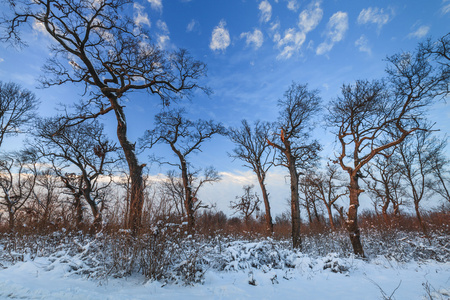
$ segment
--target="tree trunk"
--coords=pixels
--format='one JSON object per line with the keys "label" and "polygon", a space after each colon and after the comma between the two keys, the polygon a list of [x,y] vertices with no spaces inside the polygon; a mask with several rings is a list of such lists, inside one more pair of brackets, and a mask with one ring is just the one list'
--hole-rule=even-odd
{"label": "tree trunk", "polygon": [[[292,229],[292,234],[293,248],[297,249],[301,249],[302,245],[300,228],[301,224],[299,204],[299,182],[297,170],[295,164],[295,158],[291,155],[290,150],[290,146],[288,143],[286,150],[286,156],[288,160],[288,163],[290,175],[291,202],[291,207]],[[289,141],[286,142],[289,143]]]}
{"label": "tree trunk", "polygon": [[180,157],[180,159],[182,170],[182,176],[183,184],[185,192],[185,203],[184,203],[188,225],[188,232],[191,233],[193,232],[195,225],[194,213],[193,202],[192,192],[189,181],[186,160],[185,162],[184,158]]}
{"label": "tree trunk", "polygon": [[14,230],[15,224],[15,214],[12,206],[8,206],[9,223],[9,230],[12,231]]}
{"label": "tree trunk", "polygon": [[426,227],[422,219],[421,212],[420,214],[419,202],[417,201],[415,201],[414,204],[416,215],[420,226],[424,234],[428,237],[428,235]]}
{"label": "tree trunk", "polygon": [[81,199],[79,195],[75,195],[75,207],[76,215],[75,219],[76,223],[76,228],[79,229],[80,229],[81,224],[83,219],[83,213],[82,208]]}
{"label": "tree trunk", "polygon": [[353,248],[354,254],[358,256],[365,257],[362,245],[360,239],[360,230],[358,224],[358,219],[359,195],[362,191],[359,187],[357,175],[350,175],[350,184],[349,188],[350,196],[350,204],[346,222],[346,225]]}
{"label": "tree trunk", "polygon": [[257,174],[258,175],[258,179],[261,189],[265,207],[265,215],[266,231],[268,235],[272,235],[273,231],[273,225],[271,215],[270,205],[268,197],[268,194],[265,186],[264,179],[261,175]]}
{"label": "tree trunk", "polygon": [[331,207],[330,205],[325,205],[327,209],[330,225],[331,229],[334,231],[336,229],[335,226],[333,219],[333,217]]}
{"label": "tree trunk", "polygon": [[119,105],[116,97],[108,97],[115,112],[117,123],[117,134],[119,142],[123,150],[129,169],[131,185],[128,224],[128,229],[131,229],[132,236],[136,236],[141,228],[142,222],[142,218],[143,200],[144,196],[143,191],[143,178],[142,174],[143,166],[139,164],[135,151],[135,145],[130,142],[127,137],[127,125],[125,115],[123,111],[123,107]]}

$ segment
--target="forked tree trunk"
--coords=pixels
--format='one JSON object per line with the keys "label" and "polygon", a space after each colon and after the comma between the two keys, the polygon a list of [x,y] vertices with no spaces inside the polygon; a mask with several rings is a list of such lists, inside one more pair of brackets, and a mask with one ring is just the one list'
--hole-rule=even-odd
{"label": "forked tree trunk", "polygon": [[266,231],[268,235],[272,235],[273,231],[273,225],[271,215],[270,202],[269,204],[268,194],[265,186],[264,179],[260,174],[256,174],[258,175],[258,179],[261,189],[265,207],[265,217]]}
{"label": "forked tree trunk", "polygon": [[365,257],[363,249],[360,238],[360,230],[358,224],[358,215],[359,199],[359,195],[362,191],[359,187],[357,174],[350,177],[350,184],[349,188],[350,196],[350,204],[346,222],[346,225],[349,235],[353,249],[355,255]]}

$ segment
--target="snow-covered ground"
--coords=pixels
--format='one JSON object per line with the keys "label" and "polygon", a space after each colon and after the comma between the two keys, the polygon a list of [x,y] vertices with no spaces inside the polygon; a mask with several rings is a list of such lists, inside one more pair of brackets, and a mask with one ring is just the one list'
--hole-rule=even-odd
{"label": "snow-covered ground", "polygon": [[[372,255],[366,260],[357,259],[352,256],[332,253],[323,256],[293,251],[284,245],[272,240],[252,241],[236,240],[218,244],[202,245],[201,256],[196,259],[199,274],[196,283],[187,284],[180,280],[147,280],[139,271],[116,279],[107,272],[100,276],[88,278],[87,273],[94,263],[85,259],[88,255],[92,259],[89,249],[96,241],[85,241],[77,253],[67,249],[43,256],[15,253],[0,247],[4,257],[13,256],[20,257],[20,262],[0,261],[0,299],[184,299],[325,299],[388,299],[392,295],[392,299],[450,299],[450,263],[447,258],[448,244],[439,249],[435,248],[434,255],[439,259],[397,259],[383,255]],[[186,261],[174,259],[176,270],[181,270]]]}

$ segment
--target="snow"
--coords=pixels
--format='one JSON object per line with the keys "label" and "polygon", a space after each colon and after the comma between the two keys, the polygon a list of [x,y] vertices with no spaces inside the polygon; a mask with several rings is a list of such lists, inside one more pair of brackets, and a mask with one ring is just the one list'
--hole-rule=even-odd
{"label": "snow", "polygon": [[[383,299],[383,293],[387,298],[393,293],[393,299],[430,299],[429,294],[435,299],[450,299],[450,262],[444,250],[435,248],[435,253],[439,259],[408,259],[400,260],[382,255],[373,255],[365,260],[348,255],[332,252],[322,256],[292,250],[285,244],[269,239],[254,241],[224,239],[221,243],[199,242],[202,256],[197,261],[200,274],[195,283],[185,283],[181,280],[149,280],[138,272],[118,278],[109,275],[91,276],[99,266],[98,262],[103,256],[106,260],[108,255],[98,253],[102,247],[95,238],[78,239],[72,247],[57,247],[51,252],[41,251],[42,256],[25,251],[10,252],[0,242],[0,299],[185,299],[377,299]],[[188,272],[191,252],[186,251],[189,255],[178,260],[174,259],[173,272]],[[420,241],[409,238],[395,241],[419,245]],[[191,236],[189,242],[180,244],[195,244]],[[190,274],[182,274],[181,277],[187,278]],[[60,241],[65,238],[57,236]],[[15,257],[14,261],[9,257]]]}

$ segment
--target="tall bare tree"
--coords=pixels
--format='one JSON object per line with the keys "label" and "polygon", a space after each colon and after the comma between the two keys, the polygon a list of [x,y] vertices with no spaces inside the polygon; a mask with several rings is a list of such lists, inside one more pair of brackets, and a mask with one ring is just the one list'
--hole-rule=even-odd
{"label": "tall bare tree", "polygon": [[280,129],[280,133],[276,139],[267,140],[267,143],[279,151],[279,164],[288,168],[290,177],[292,232],[293,248],[301,248],[301,241],[300,226],[301,222],[299,204],[299,173],[307,168],[312,166],[318,157],[318,153],[321,148],[317,141],[309,141],[310,136],[314,119],[320,110],[320,98],[317,90],[309,91],[307,85],[293,83],[285,93],[283,98],[278,101],[280,109],[279,119],[277,125]]}
{"label": "tall bare tree", "polygon": [[449,168],[450,164],[450,160],[445,156],[444,150],[448,143],[445,137],[437,146],[436,144],[437,148],[431,158],[431,162],[432,172],[433,178],[429,187],[437,194],[443,198],[446,202],[450,203],[450,172]]}
{"label": "tall bare tree", "polygon": [[215,182],[220,178],[214,168],[206,172],[204,180],[201,180],[197,188],[193,190],[192,184],[197,174],[187,160],[190,155],[201,151],[201,147],[204,142],[210,140],[214,135],[227,133],[224,126],[211,120],[207,121],[202,120],[192,121],[184,117],[184,110],[172,110],[159,113],[155,117],[155,129],[147,131],[141,141],[144,148],[150,148],[159,143],[168,144],[179,161],[176,163],[167,163],[178,167],[181,173],[181,177],[184,191],[184,206],[188,224],[188,230],[193,231],[195,224],[194,214],[196,204],[195,202],[199,203],[196,195],[199,188],[206,182]]}
{"label": "tall bare tree", "polygon": [[43,27],[53,43],[50,49],[52,56],[44,66],[45,75],[39,81],[46,87],[68,83],[77,83],[84,85],[86,93],[89,93],[89,100],[77,104],[77,113],[68,117],[66,125],[73,125],[98,116],[113,112],[117,122],[117,136],[127,162],[130,175],[131,188],[128,226],[135,235],[140,229],[143,204],[143,171],[144,165],[139,163],[135,150],[135,144],[127,138],[128,127],[122,98],[133,91],[141,90],[158,95],[167,106],[173,99],[190,95],[192,91],[201,88],[208,94],[209,90],[199,86],[196,81],[206,74],[206,65],[192,58],[184,49],[173,52],[166,52],[151,42],[149,33],[139,26],[127,15],[132,9],[132,0],[38,0],[34,1],[22,0],[10,0],[12,15],[3,21],[9,26],[1,39],[23,44],[19,29],[21,25],[33,23]]}
{"label": "tall bare tree", "polygon": [[244,162],[244,166],[251,169],[256,174],[262,193],[265,209],[265,216],[266,230],[268,234],[273,234],[273,225],[270,208],[269,197],[269,193],[267,192],[265,180],[266,180],[267,173],[273,164],[273,152],[267,141],[271,136],[274,125],[267,122],[256,121],[252,128],[245,119],[242,122],[242,126],[238,128],[230,128],[228,131],[228,137],[237,145],[230,156],[241,160]]}
{"label": "tall bare tree", "polygon": [[[92,215],[94,219],[94,230],[98,231],[101,229],[102,219],[99,205],[102,200],[102,190],[106,189],[110,185],[113,172],[110,167],[116,163],[118,159],[113,155],[117,149],[116,145],[109,140],[103,132],[103,126],[96,121],[86,122],[69,127],[61,126],[62,120],[57,118],[48,118],[46,119],[40,119],[36,124],[35,134],[36,138],[33,146],[40,154],[51,162],[56,176],[60,178],[65,186],[75,198],[75,202],[79,201],[80,195],[85,200],[91,209]],[[71,167],[77,168],[78,174],[63,171]],[[82,203],[77,203],[78,207]],[[107,179],[103,182],[102,183],[102,179]]]}
{"label": "tall bare tree", "polygon": [[19,85],[15,83],[4,83],[0,80],[0,148],[6,136],[18,134],[23,126],[33,118],[35,110],[37,107],[38,101],[35,95],[28,90],[24,89]]}

